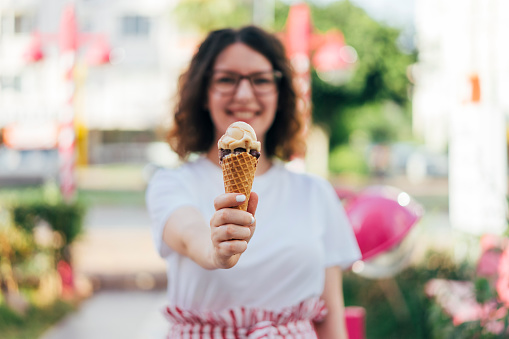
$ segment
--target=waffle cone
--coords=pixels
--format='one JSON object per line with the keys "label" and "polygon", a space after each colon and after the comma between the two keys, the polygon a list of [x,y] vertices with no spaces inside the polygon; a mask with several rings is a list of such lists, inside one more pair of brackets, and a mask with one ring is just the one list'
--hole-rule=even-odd
{"label": "waffle cone", "polygon": [[242,152],[238,154],[233,154],[223,158],[221,165],[223,173],[224,184],[226,193],[242,193],[247,197],[246,201],[236,208],[246,211],[253,182],[258,159],[246,152]]}

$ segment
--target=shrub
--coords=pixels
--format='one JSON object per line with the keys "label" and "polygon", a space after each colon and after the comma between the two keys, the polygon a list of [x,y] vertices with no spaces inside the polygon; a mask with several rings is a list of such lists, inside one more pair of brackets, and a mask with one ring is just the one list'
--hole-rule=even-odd
{"label": "shrub", "polygon": [[64,242],[64,247],[72,243],[82,231],[83,220],[85,212],[84,206],[78,202],[68,204],[60,201],[56,204],[51,204],[44,202],[37,202],[28,204],[15,206],[12,210],[14,223],[23,229],[31,232],[41,219],[46,221],[54,231],[58,232],[63,236]]}

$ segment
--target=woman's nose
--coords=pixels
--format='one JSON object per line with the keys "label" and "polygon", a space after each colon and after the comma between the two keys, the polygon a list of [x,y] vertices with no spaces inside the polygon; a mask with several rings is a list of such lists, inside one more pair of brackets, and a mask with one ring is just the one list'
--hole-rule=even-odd
{"label": "woman's nose", "polygon": [[241,79],[238,85],[235,93],[235,97],[244,99],[246,98],[250,98],[255,96],[253,88],[249,79],[243,78],[245,79]]}

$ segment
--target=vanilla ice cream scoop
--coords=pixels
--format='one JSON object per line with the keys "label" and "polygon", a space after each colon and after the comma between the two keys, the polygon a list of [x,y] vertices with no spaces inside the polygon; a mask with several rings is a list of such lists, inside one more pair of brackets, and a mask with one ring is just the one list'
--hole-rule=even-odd
{"label": "vanilla ice cream scoop", "polygon": [[257,138],[254,130],[249,124],[240,121],[232,124],[228,127],[225,133],[218,142],[218,149],[219,160],[223,173],[223,178],[225,189],[225,193],[240,193],[245,195],[246,199],[242,204],[232,208],[237,208],[246,211],[248,207],[250,194],[261,149],[261,145]]}
{"label": "vanilla ice cream scoop", "polygon": [[257,159],[260,157],[261,144],[257,139],[254,129],[248,124],[244,122],[239,121],[230,125],[227,129],[225,133],[218,142],[219,154],[219,160],[221,164],[224,157],[234,154],[245,152],[253,156]]}
{"label": "vanilla ice cream scoop", "polygon": [[261,151],[261,145],[256,136],[254,129],[248,124],[244,122],[239,121],[230,125],[227,129],[225,133],[218,142],[218,148],[226,150],[227,149],[233,151],[240,148],[244,149],[244,151],[249,153],[252,149],[259,152]]}

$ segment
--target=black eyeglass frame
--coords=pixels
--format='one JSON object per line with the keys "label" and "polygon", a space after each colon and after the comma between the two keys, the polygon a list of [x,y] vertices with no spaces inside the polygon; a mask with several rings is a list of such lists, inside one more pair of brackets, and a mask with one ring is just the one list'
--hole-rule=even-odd
{"label": "black eyeglass frame", "polygon": [[[270,73],[272,73],[276,87],[276,91],[278,91],[280,82],[283,77],[283,73],[281,71],[277,70],[258,72],[252,73],[247,75],[243,75],[236,72],[224,70],[213,70],[208,73],[209,82],[209,86],[211,86],[216,90],[221,93],[226,94],[232,94],[236,92],[240,83],[243,79],[247,79],[249,82],[254,93],[260,95],[274,93],[274,91],[260,92],[256,89],[256,85],[253,82],[253,76]],[[235,76],[237,80],[234,87],[228,91],[222,91],[217,89],[217,87],[214,87],[212,80],[214,74],[220,72],[234,76]]]}

